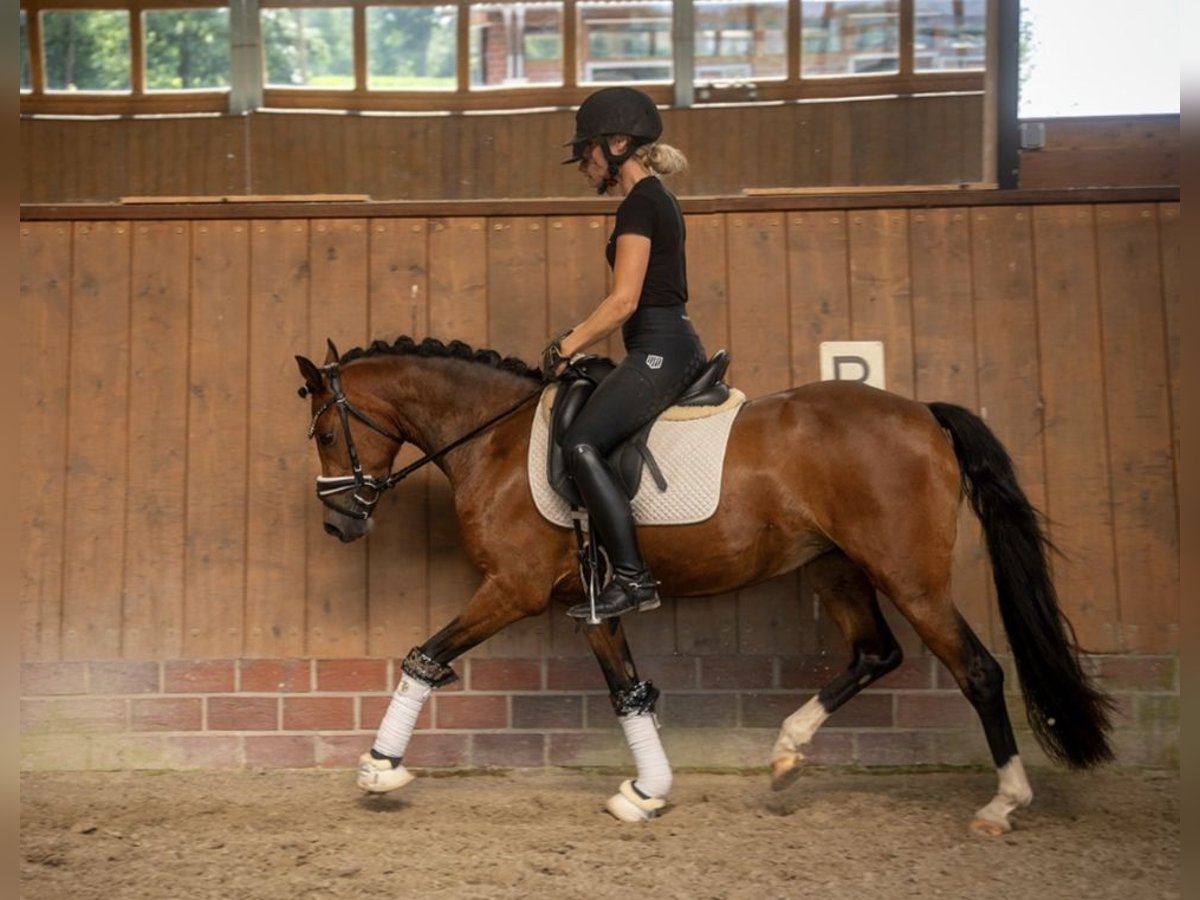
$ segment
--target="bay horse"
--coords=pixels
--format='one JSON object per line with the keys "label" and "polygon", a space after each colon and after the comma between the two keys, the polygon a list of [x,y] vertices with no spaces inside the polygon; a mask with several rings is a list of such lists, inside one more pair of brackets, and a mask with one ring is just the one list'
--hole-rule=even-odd
{"label": "bay horse", "polygon": [[[963,496],[982,523],[999,607],[1034,734],[1051,759],[1075,768],[1089,768],[1112,758],[1109,740],[1111,701],[1082,670],[1072,628],[1060,608],[1048,565],[1050,547],[1040,517],[1024,495],[1005,449],[981,418],[956,405],[916,401],[856,383],[829,380],[749,400],[738,411],[728,438],[719,506],[710,519],[692,525],[641,527],[640,545],[666,596],[685,598],[730,592],[807,565],[822,603],[850,646],[849,666],[783,722],[769,762],[772,786],[780,790],[797,778],[805,747],[828,716],[901,663],[903,652],[881,613],[876,593],[885,594],[949,671],[979,717],[998,773],[998,792],[971,820],[974,831],[995,836],[1011,830],[1010,814],[1033,800],[1004,701],[1002,669],[958,612],[950,594],[952,554]],[[326,532],[347,543],[367,535],[378,495],[420,465],[433,461],[448,477],[465,552],[484,575],[478,589],[455,619],[410,653],[376,743],[402,749],[364,755],[358,782],[366,791],[390,791],[412,779],[401,759],[422,704],[431,691],[455,679],[450,662],[516,621],[543,613],[553,601],[577,602],[584,597],[574,533],[541,517],[531,495],[526,461],[536,400],[545,383],[538,369],[462,343],[404,338],[339,355],[330,341],[323,367],[297,355],[321,467],[317,483]],[[607,804],[620,820],[646,820],[661,810],[672,779],[653,716],[657,689],[640,679],[619,618],[583,628],[600,665],[639,772]],[[398,473],[391,468],[402,442],[410,442],[427,455]]]}

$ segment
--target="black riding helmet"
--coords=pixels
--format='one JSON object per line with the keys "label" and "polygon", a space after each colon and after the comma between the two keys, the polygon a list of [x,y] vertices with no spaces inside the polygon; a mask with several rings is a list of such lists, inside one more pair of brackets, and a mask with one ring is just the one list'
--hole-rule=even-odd
{"label": "black riding helmet", "polygon": [[631,147],[626,153],[618,155],[611,152],[605,140],[600,145],[609,165],[609,177],[614,180],[621,165],[638,147],[657,141],[663,130],[662,120],[654,101],[643,92],[630,87],[616,86],[596,91],[583,102],[576,114],[575,135],[563,145],[572,147],[572,156],[562,164],[576,164],[581,160],[590,142],[604,136],[620,134],[632,137]]}

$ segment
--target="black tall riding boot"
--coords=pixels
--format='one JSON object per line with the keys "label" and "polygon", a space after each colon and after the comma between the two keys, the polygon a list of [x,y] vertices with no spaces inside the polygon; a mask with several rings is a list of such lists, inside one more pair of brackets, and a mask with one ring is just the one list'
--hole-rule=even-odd
{"label": "black tall riding boot", "polygon": [[[567,464],[575,484],[584,501],[593,524],[613,566],[613,577],[596,600],[595,613],[599,619],[612,618],[633,610],[644,611],[660,606],[656,582],[640,554],[629,500],[620,488],[606,462],[592,445],[579,445],[568,453]],[[590,618],[593,610],[588,602],[571,607],[568,613],[573,618]]]}

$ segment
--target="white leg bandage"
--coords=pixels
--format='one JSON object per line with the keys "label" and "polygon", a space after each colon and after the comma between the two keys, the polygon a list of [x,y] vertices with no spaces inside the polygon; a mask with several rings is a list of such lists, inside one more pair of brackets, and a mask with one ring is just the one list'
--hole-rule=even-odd
{"label": "white leg bandage", "polygon": [[405,673],[394,693],[384,718],[379,728],[373,748],[376,752],[394,758],[403,758],[424,703],[432,691],[431,686],[412,678]]}
{"label": "white leg bandage", "polygon": [[810,743],[818,730],[830,715],[825,709],[819,698],[815,695],[802,707],[785,720],[773,750],[772,759],[802,758],[800,748]]}
{"label": "white leg bandage", "polygon": [[1011,830],[1009,815],[1016,810],[1027,806],[1032,802],[1033,794],[1019,756],[1013,756],[1004,766],[998,769],[999,781],[998,792],[991,802],[976,813],[976,820],[981,825],[991,824],[996,828],[987,830],[994,833],[1007,832]]}
{"label": "white leg bandage", "polygon": [[669,792],[672,782],[671,769],[659,737],[656,717],[651,713],[639,713],[621,717],[620,722],[635,760],[637,775],[634,785],[640,793],[654,799],[664,798]]}

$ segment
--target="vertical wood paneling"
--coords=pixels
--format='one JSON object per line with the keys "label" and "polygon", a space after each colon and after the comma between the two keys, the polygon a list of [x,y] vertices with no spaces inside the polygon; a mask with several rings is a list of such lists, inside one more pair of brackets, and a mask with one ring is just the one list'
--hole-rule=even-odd
{"label": "vertical wood paneling", "polygon": [[[486,346],[488,335],[488,289],[486,219],[473,217],[432,219],[429,241],[429,326],[432,334],[444,340],[459,339],[477,348]],[[462,550],[450,487],[445,477],[434,471],[429,477],[429,598],[428,603],[430,631],[435,632],[448,623],[465,605],[480,584],[480,575]]]}
{"label": "vertical wood paneling", "polygon": [[[365,194],[376,200],[587,196],[576,169],[560,165],[574,123],[572,110],[519,113],[359,115],[273,111],[242,116],[127,117],[86,121],[28,117],[20,120],[22,202],[114,201],[125,196],[194,196],[240,194]],[[664,140],[686,152],[693,166],[670,182],[679,193],[694,196],[735,195],[747,188],[898,184],[946,184],[977,178],[983,102],[979,95],[942,95],[666,110]],[[1169,121],[1156,133],[1158,161],[1172,140]],[[1056,154],[1040,153],[1026,159],[1041,168]],[[1141,153],[1137,172],[1151,171]]]}
{"label": "vertical wood paneling", "polygon": [[486,136],[481,143],[484,158],[489,158],[496,163],[490,179],[496,197],[512,197],[527,189],[522,183],[522,168],[513,162],[522,157],[526,151],[526,147],[532,148],[539,147],[536,138],[540,129],[533,127],[536,120],[531,116],[515,116],[503,114],[486,117]]}
{"label": "vertical wood paneling", "polygon": [[969,213],[965,210],[934,209],[913,212],[910,217],[911,269],[914,346],[914,385],[916,398],[925,402],[939,400],[976,408],[977,398],[974,343],[975,329],[973,305]]}
{"label": "vertical wood paneling", "polygon": [[883,341],[887,386],[888,391],[908,397],[914,396],[912,313],[909,273],[908,210],[861,210],[851,215],[849,224],[851,317],[852,339]]}
{"label": "vertical wood paneling", "polygon": [[[368,542],[368,607],[370,626],[368,652],[374,656],[401,656],[424,640],[429,631],[427,612],[428,582],[428,469],[420,470],[383,496],[375,514],[376,526]],[[369,315],[371,335],[391,339],[404,333],[419,341],[429,335],[427,225],[426,219],[378,219],[371,222]],[[394,463],[398,469],[420,457],[420,451],[408,444]]]}
{"label": "vertical wood paneling", "polygon": [[375,219],[370,221],[369,272],[369,333],[372,339],[393,340],[402,334],[419,340],[428,335],[428,264],[427,241],[428,221],[422,218],[399,218],[395,219]]}
{"label": "vertical wood paneling", "polygon": [[218,117],[171,117],[142,119],[123,143],[127,156],[108,161],[109,165],[122,165],[126,181],[108,188],[114,196],[145,196],[220,195],[245,193],[245,130],[250,127],[249,116]]}
{"label": "vertical wood paneling", "polygon": [[244,222],[212,221],[192,225],[190,399],[188,413],[187,538],[185,561],[184,655],[190,657],[224,657],[240,655],[243,643],[246,552],[247,394],[249,255],[248,225]]}
{"label": "vertical wood paneling", "polygon": [[[535,359],[547,336],[580,321],[604,295],[610,278],[602,253],[611,217],[164,222],[22,225],[22,391],[36,402],[22,419],[22,653],[26,659],[256,655],[399,656],[450,620],[472,595],[480,576],[462,552],[449,485],[439,472],[417,475],[384,499],[370,540],[346,547],[324,535],[312,489],[317,454],[304,437],[308,409],[296,397],[295,352],[323,359],[326,335],[344,350],[374,337],[432,334]],[[691,315],[710,352],[727,345],[734,357],[733,383],[753,395],[815,379],[821,339],[883,339],[887,346],[889,389],[978,408],[1011,452],[1029,499],[1050,513],[1053,536],[1070,558],[1054,563],[1063,604],[1089,650],[1173,651],[1178,617],[1177,453],[1180,365],[1178,204],[688,216]],[[734,595],[672,604],[630,625],[636,654],[842,652],[841,637],[814,609],[803,572]],[[987,590],[974,518],[965,510],[954,574],[956,601],[992,647],[1004,643]],[[545,619],[524,623],[479,651],[491,655],[587,655],[586,646],[557,609]]]}
{"label": "vertical wood paneling", "polygon": [[1165,203],[1158,206],[1160,242],[1160,262],[1162,277],[1168,360],[1170,375],[1172,419],[1172,445],[1174,450],[1177,484],[1180,461],[1180,412],[1179,408],[1181,393],[1181,325],[1180,321],[1181,295],[1179,280],[1180,254],[1180,205],[1176,203]]}
{"label": "vertical wood paneling", "polygon": [[246,655],[262,657],[291,657],[304,655],[306,647],[306,589],[307,517],[318,504],[313,495],[310,466],[316,455],[313,443],[305,439],[310,404],[295,395],[302,381],[293,357],[298,354],[312,357],[318,350],[309,336],[309,223],[283,220],[251,222],[251,276],[249,306],[250,351],[248,365],[249,430],[247,500]]}
{"label": "vertical wood paneling", "polygon": [[188,354],[191,234],[184,223],[162,222],[135,225],[133,233],[129,406],[130,439],[128,477],[127,559],[124,591],[123,656],[137,658],[177,657],[182,651],[185,523],[183,515],[187,474],[187,423],[188,391],[186,359]]}
{"label": "vertical wood paneling", "polygon": [[1106,371],[1121,375],[1106,380],[1106,404],[1113,488],[1119,604],[1125,649],[1152,652],[1176,650],[1179,618],[1178,514],[1173,463],[1169,389],[1170,371],[1166,344],[1156,216],[1152,205],[1097,206],[1097,248]]}
{"label": "vertical wood paneling", "polygon": [[825,123],[826,127],[821,144],[830,160],[829,179],[826,183],[834,185],[854,183],[854,158],[852,153],[846,152],[844,148],[854,146],[855,142],[850,119],[850,106],[838,105],[829,109],[829,113]]}
{"label": "vertical wood paneling", "polygon": [[1107,440],[1104,427],[1104,373],[1095,267],[1096,250],[1091,215],[1081,218],[1074,207],[1040,207],[1033,213],[1042,398],[1045,404],[1044,431],[1046,477],[1046,512],[1052,537],[1064,556],[1055,560],[1056,580],[1063,606],[1085,647],[1116,647],[1117,604],[1113,555],[1113,526]]}
{"label": "vertical wood paneling", "polygon": [[535,364],[545,344],[548,332],[546,233],[546,220],[541,217],[496,217],[488,220],[487,276],[488,280],[488,346],[505,356],[515,356]]}
{"label": "vertical wood paneling", "polygon": [[[308,555],[307,642],[308,653],[315,656],[351,656],[365,653],[367,642],[367,541],[342,544],[323,533],[323,506],[310,502],[308,509]],[[311,284],[309,300],[310,342],[319,347],[331,338],[341,352],[367,343],[368,246],[366,220],[359,219],[344,220],[314,220],[310,227],[310,250]],[[316,453],[308,453],[310,476],[318,475]],[[366,428],[352,423],[360,448]]]}
{"label": "vertical wood paneling", "polygon": [[[548,320],[543,346],[548,338],[580,323],[605,297],[607,264],[604,256],[607,234],[604,229],[604,216],[588,216],[555,216],[547,220],[546,260]],[[542,347],[538,347],[528,361],[535,364]]]}
{"label": "vertical wood paneling", "polygon": [[[914,345],[915,394],[919,400],[953,402],[973,410],[979,407],[976,387],[975,332],[971,272],[969,211],[942,209],[912,212],[910,216],[911,269]],[[990,640],[993,600],[985,549],[978,521],[965,502],[960,508],[952,586],[952,598],[973,630],[986,641]]]}
{"label": "vertical wood paneling", "polygon": [[779,213],[737,213],[727,216],[728,272],[731,358],[731,378],[750,398],[757,397],[787,388],[791,380],[789,347],[780,337],[789,335],[789,315],[786,278],[787,268],[786,229],[784,217]]}
{"label": "vertical wood paneling", "polygon": [[60,657],[63,591],[65,488],[69,420],[68,389],[70,362],[72,259],[72,229],[68,223],[26,223],[21,226],[21,257],[18,354],[20,374],[19,389],[24,400],[20,424],[17,463],[22,476],[18,481],[20,547],[21,658],[27,660],[51,660]]}
{"label": "vertical wood paneling", "polygon": [[791,326],[791,384],[797,385],[820,381],[819,345],[824,341],[850,339],[848,263],[848,243],[845,212],[792,213],[788,218],[788,279]]}
{"label": "vertical wood paneling", "polygon": [[63,655],[68,658],[103,658],[120,656],[123,579],[125,556],[125,488],[127,481],[130,247],[129,224],[122,221],[76,225],[72,282],[65,534],[64,538]]}
{"label": "vertical wood paneling", "polygon": [[687,226],[688,287],[689,291],[688,314],[709,355],[720,349],[730,347],[730,317],[727,260],[726,255],[726,216],[722,214],[688,215]]}
{"label": "vertical wood paneling", "polygon": [[[687,245],[689,298],[688,312],[708,353],[724,347],[729,349],[733,360],[737,359],[736,347],[731,347],[729,329],[729,286],[726,250],[727,218],[722,214],[687,217],[688,238]],[[675,613],[676,649],[682,653],[733,653],[737,645],[736,596],[733,592],[712,597],[686,599],[673,604]]]}
{"label": "vertical wood paneling", "polygon": [[488,285],[486,219],[479,217],[439,218],[430,220],[429,257],[430,333],[446,342],[457,338],[476,347],[485,347],[488,339]]}

